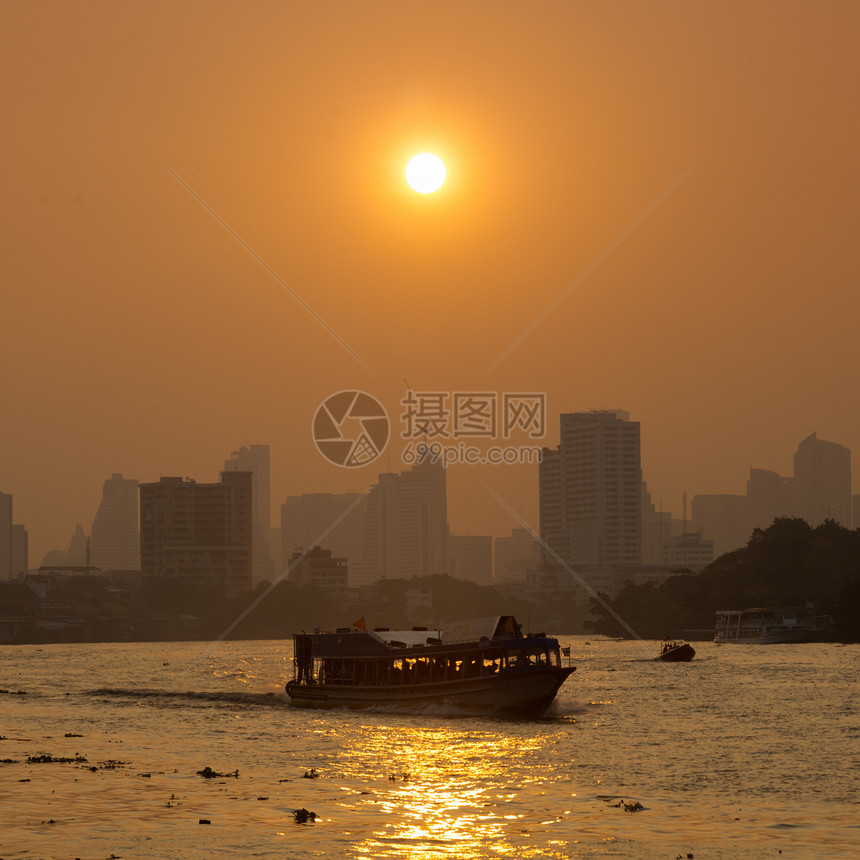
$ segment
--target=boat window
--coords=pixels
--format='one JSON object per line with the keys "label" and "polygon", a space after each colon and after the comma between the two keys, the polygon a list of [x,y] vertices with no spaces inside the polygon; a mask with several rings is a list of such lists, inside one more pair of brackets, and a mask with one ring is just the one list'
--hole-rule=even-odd
{"label": "boat window", "polygon": [[500,661],[498,657],[484,656],[482,667],[482,674],[497,674],[500,670]]}

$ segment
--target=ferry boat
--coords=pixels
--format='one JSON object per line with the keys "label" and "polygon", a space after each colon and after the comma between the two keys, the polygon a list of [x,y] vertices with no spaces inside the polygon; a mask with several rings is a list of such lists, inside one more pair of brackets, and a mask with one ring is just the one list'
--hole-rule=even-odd
{"label": "ferry boat", "polygon": [[724,610],[716,612],[716,627],[714,641],[719,644],[726,643],[759,644],[802,643],[822,641],[830,621],[829,616],[816,614],[809,608],[789,608],[767,607],[738,610]]}
{"label": "ferry boat", "polygon": [[465,713],[538,717],[545,713],[563,683],[576,667],[563,665],[558,640],[542,633],[524,635],[513,616],[496,616],[453,624],[437,631],[418,628],[409,631],[369,630],[363,628],[363,620],[348,628],[339,628],[334,632],[294,633],[295,677],[285,685],[293,706],[303,708],[362,708],[375,707],[401,709],[440,707]]}

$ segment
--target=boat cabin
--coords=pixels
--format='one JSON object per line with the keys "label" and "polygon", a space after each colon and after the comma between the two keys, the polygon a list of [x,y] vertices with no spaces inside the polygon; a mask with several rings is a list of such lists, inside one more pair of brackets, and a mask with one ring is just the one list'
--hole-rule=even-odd
{"label": "boat cabin", "polygon": [[295,681],[306,685],[395,686],[485,677],[532,668],[562,667],[558,640],[548,638],[543,634],[524,636],[513,616],[498,616],[451,625],[441,630],[414,629],[409,631],[365,630],[358,628],[342,628],[332,633],[294,634]]}

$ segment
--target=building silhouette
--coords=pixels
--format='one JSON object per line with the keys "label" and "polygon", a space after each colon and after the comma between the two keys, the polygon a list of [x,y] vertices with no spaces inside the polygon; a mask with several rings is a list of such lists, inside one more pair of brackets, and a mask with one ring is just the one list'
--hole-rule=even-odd
{"label": "building silhouette", "polygon": [[270,449],[268,445],[260,444],[250,444],[232,452],[229,459],[224,461],[224,470],[230,472],[250,472],[253,476],[252,489],[252,575],[254,584],[265,580],[272,581],[275,575],[275,566],[272,560],[271,545]]}
{"label": "building silhouette", "polygon": [[827,520],[833,520],[848,528],[852,527],[851,460],[849,449],[839,444],[818,439],[815,432],[800,442],[794,456],[795,515],[801,517],[814,527]]}
{"label": "building silhouette", "polygon": [[23,525],[15,524],[13,518],[13,495],[0,492],[0,582],[28,572],[28,533]]}
{"label": "building silhouette", "polygon": [[712,543],[715,557],[736,549],[745,545],[751,533],[750,522],[750,503],[747,496],[735,494],[701,494],[693,497],[691,505],[691,531],[704,536]]}
{"label": "building silhouette", "polygon": [[450,576],[459,579],[472,581],[484,585],[493,584],[493,540],[491,536],[448,534],[448,564],[447,571]]}
{"label": "building silhouette", "polygon": [[70,539],[67,550],[52,549],[46,552],[42,560],[42,566],[55,567],[76,567],[85,568],[89,566],[90,541],[88,535],[80,524],[76,524],[74,532]]}
{"label": "building silhouette", "polygon": [[288,580],[292,583],[304,586],[312,586],[324,589],[337,597],[345,597],[348,589],[348,567],[346,559],[333,557],[332,552],[319,546],[314,546],[304,552],[296,551],[290,556]]}
{"label": "building silhouette", "polygon": [[528,570],[535,569],[542,564],[542,550],[540,542],[531,530],[527,528],[513,528],[509,536],[495,537],[494,542],[493,564],[494,578],[498,584],[512,580],[517,582],[524,581]]}
{"label": "building silhouette", "polygon": [[748,521],[745,535],[738,546],[743,546],[754,528],[767,528],[776,518],[795,516],[796,512],[794,479],[790,477],[783,477],[771,470],[751,468],[746,487],[747,511]]}
{"label": "building silhouette", "polygon": [[205,587],[222,596],[235,597],[246,594],[252,588],[252,476],[250,472],[227,471],[221,473],[221,482],[205,484],[178,477],[164,477],[158,482],[140,484],[141,569],[144,576],[177,581]]}
{"label": "building silhouette", "polygon": [[849,528],[855,527],[856,499],[852,497],[850,450],[842,445],[818,439],[814,432],[799,443],[793,459],[793,476],[786,477],[770,470],[751,468],[745,495],[719,494],[694,496],[692,504],[693,529],[714,543],[715,556],[745,546],[755,529],[766,529],[779,517],[800,517],[814,527],[829,519]]}
{"label": "building silhouette", "polygon": [[644,479],[642,485],[642,506],[641,510],[642,526],[642,563],[646,565],[662,565],[666,563],[667,549],[667,543],[673,534],[671,513],[658,510],[653,501]]}
{"label": "building silhouette", "polygon": [[401,473],[382,473],[369,492],[367,499],[367,578],[371,583],[384,578],[409,578],[445,573],[448,563],[448,537],[446,471],[440,463],[428,459]]}
{"label": "building silhouette", "polygon": [[642,483],[639,422],[631,422],[627,413],[619,411],[593,411],[589,412],[561,414],[560,446],[554,450],[544,449],[540,465],[540,536],[565,562],[575,565],[639,565],[642,559]]}
{"label": "building silhouette", "polygon": [[367,554],[367,499],[356,493],[333,494],[327,493],[315,493],[288,496],[281,506],[281,556],[289,564],[295,552],[318,545],[323,549],[330,550],[333,556],[347,560],[350,582],[353,587],[366,584]]}
{"label": "building silhouette", "polygon": [[122,474],[115,473],[103,484],[103,497],[93,522],[90,541],[90,564],[105,570],[140,570],[140,535],[138,521],[138,480],[123,478]]}

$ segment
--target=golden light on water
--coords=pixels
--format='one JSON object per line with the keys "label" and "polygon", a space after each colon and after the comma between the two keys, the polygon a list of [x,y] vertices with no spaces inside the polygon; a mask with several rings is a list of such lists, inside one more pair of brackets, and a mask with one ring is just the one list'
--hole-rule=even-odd
{"label": "golden light on water", "polygon": [[543,746],[543,739],[505,736],[500,733],[400,728],[390,733],[379,731],[362,745],[365,761],[355,765],[373,766],[374,757],[389,764],[390,773],[380,776],[390,783],[390,790],[383,796],[376,792],[372,803],[382,820],[356,849],[367,858],[407,858],[411,860],[426,860],[442,858],[469,860],[486,857],[486,846],[491,843],[499,857],[525,854],[515,849],[508,836],[518,830],[524,815],[518,808],[518,799],[523,791],[530,794],[540,785],[539,780],[523,782],[522,777],[512,779],[507,763]]}

